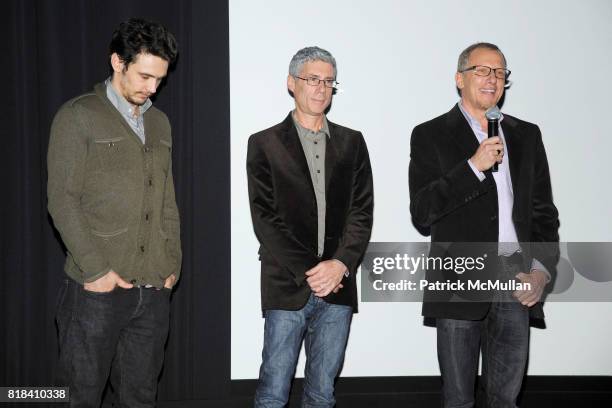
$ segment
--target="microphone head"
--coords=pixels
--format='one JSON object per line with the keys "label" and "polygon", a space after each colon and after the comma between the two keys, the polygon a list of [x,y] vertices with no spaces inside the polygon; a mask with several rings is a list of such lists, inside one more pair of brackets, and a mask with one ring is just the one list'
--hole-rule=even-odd
{"label": "microphone head", "polygon": [[501,117],[501,112],[497,106],[495,105],[487,110],[485,113],[486,118],[489,120],[499,120]]}

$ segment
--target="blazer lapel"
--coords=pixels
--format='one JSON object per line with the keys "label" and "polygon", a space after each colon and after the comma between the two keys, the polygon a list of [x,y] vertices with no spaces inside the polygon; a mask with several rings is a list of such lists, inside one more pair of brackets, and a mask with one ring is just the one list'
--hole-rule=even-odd
{"label": "blazer lapel", "polygon": [[292,118],[291,112],[283,122],[282,141],[292,161],[300,170],[307,181],[308,179],[314,196],[314,191],[313,184],[303,148],[299,139],[299,137]]}
{"label": "blazer lapel", "polygon": [[510,176],[512,185],[513,197],[514,204],[513,207],[513,220],[519,220],[522,218],[519,213],[518,209],[522,207],[518,203],[522,198],[520,195],[520,168],[523,157],[523,151],[520,136],[520,130],[515,119],[505,115],[503,121],[501,122],[509,161]]}
{"label": "blazer lapel", "polygon": [[447,122],[448,128],[451,132],[450,137],[458,146],[462,151],[466,159],[470,158],[478,148],[479,144],[477,139],[467,121],[460,110],[457,103],[449,112],[447,118]]}
{"label": "blazer lapel", "polygon": [[511,117],[505,116],[501,123],[508,153],[510,173],[513,190],[515,190],[518,185],[519,177],[520,165],[522,158],[522,152],[520,140],[520,133],[515,120]]}
{"label": "blazer lapel", "polygon": [[338,127],[333,123],[328,120],[328,124],[329,128],[330,136],[326,142],[325,161],[325,188],[327,192],[330,185],[330,181],[336,165],[338,157],[338,144],[339,140],[338,133]]}

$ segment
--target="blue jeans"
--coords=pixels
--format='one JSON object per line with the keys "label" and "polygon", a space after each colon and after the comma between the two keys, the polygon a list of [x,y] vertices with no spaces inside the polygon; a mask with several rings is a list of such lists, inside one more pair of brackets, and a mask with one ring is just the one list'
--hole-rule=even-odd
{"label": "blue jeans", "polygon": [[122,289],[118,287],[107,293],[96,293],[85,290],[82,285],[68,279],[61,289],[56,321],[58,326],[60,352],[59,371],[56,385],[69,386],[71,407],[100,407],[103,391],[110,376],[115,398],[115,407],[155,407],[157,382],[163,363],[164,349],[169,327],[169,300],[171,291],[167,289],[143,288]]}
{"label": "blue jeans", "polygon": [[529,315],[528,308],[517,301],[505,301],[492,302],[487,315],[483,320],[477,321],[446,319],[437,319],[437,336],[438,358],[442,375],[444,408],[466,408],[474,406],[475,381],[478,369],[479,354],[481,348],[483,358],[481,379],[486,396],[487,408],[514,408],[520,390],[528,356],[529,332]]}
{"label": "blue jeans", "polygon": [[258,385],[254,407],[259,408],[281,408],[287,404],[292,381],[303,339],[305,343],[306,363],[302,407],[331,407],[335,406],[334,389],[334,381],[342,366],[353,309],[349,306],[330,304],[311,294],[307,304],[301,309],[296,311],[274,310],[265,311],[264,345]]}

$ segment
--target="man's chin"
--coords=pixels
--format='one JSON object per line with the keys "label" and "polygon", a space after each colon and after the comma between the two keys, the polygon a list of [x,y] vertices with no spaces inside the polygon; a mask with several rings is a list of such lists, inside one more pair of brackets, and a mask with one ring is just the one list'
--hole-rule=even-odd
{"label": "man's chin", "polygon": [[127,99],[130,104],[138,106],[142,106],[146,101],[149,98],[145,97],[141,97],[139,98],[131,98]]}
{"label": "man's chin", "polygon": [[491,108],[497,105],[497,102],[488,102],[486,103],[482,103],[480,106],[480,108],[484,111],[486,111]]}
{"label": "man's chin", "polygon": [[501,97],[499,98],[493,98],[486,100],[487,101],[483,103],[484,108],[485,106],[485,110],[486,110],[495,106],[498,104]]}
{"label": "man's chin", "polygon": [[312,111],[316,116],[323,115],[325,112],[328,106],[327,106],[323,109],[320,108],[322,107],[317,107],[317,109],[313,109]]}

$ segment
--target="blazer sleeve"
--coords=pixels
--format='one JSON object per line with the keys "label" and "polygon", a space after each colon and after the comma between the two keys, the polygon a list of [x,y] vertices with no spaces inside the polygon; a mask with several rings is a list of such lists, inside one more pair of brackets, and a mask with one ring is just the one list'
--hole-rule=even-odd
{"label": "blazer sleeve", "polygon": [[549,168],[540,130],[535,126],[536,132],[534,174],[534,184],[531,194],[531,237],[532,253],[533,257],[542,263],[550,272],[553,279],[555,274],[555,268],[559,258],[559,248],[558,244],[559,238],[558,230],[559,226],[558,212],[553,202]]}
{"label": "blazer sleeve", "polygon": [[470,167],[467,158],[451,165],[449,171],[443,172],[441,163],[442,159],[435,144],[436,137],[422,125],[417,127],[412,131],[409,171],[410,210],[413,222],[423,234],[428,235],[430,227],[446,215],[465,205],[491,188],[491,179],[489,175],[481,182]]}
{"label": "blazer sleeve", "polygon": [[247,160],[247,172],[249,196],[251,215],[255,234],[263,248],[274,258],[277,263],[289,271],[298,286],[302,284],[305,278],[305,272],[319,263],[319,258],[295,237],[284,221],[278,214],[275,208],[274,185],[270,163],[259,139],[255,136],[251,136],[248,143]]}
{"label": "blazer sleeve", "polygon": [[358,135],[359,139],[358,149],[353,169],[352,186],[350,204],[344,230],[338,246],[332,258],[337,259],[344,263],[351,273],[355,273],[360,262],[367,248],[371,234],[373,219],[374,198],[373,189],[373,180],[371,166],[367,147],[363,136],[360,132]]}

